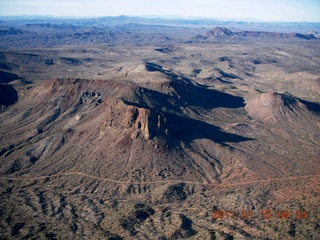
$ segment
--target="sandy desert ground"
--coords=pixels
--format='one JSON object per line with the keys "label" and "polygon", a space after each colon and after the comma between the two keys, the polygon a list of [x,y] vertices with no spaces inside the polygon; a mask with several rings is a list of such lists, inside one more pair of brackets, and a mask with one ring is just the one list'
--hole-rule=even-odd
{"label": "sandy desert ground", "polygon": [[269,35],[256,38],[250,35],[245,41],[237,35],[228,35],[221,27],[199,37],[201,30],[184,30],[181,39],[162,44],[163,38],[157,38],[155,44],[96,44],[90,43],[29,47],[8,47],[0,49],[0,104],[0,219],[1,239],[319,239],[320,164],[320,40],[288,36]]}

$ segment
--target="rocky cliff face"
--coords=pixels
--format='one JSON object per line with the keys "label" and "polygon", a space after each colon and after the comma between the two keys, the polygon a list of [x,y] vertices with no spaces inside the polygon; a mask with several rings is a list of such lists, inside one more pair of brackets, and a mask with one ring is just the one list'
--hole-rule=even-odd
{"label": "rocky cliff face", "polygon": [[112,98],[107,99],[108,105],[106,111],[106,116],[105,123],[101,127],[101,132],[108,128],[132,129],[134,132],[132,135],[132,139],[134,139],[141,135],[143,136],[145,140],[149,140],[158,135],[168,135],[168,131],[167,120],[165,116],[162,112],[156,110],[144,108],[128,105],[124,102],[120,100]]}

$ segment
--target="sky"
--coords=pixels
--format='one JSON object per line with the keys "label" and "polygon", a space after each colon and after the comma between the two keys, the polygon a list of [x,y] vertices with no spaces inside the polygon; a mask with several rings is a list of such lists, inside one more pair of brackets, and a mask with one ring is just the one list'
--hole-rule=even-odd
{"label": "sky", "polygon": [[0,16],[31,15],[41,15],[79,17],[91,17],[114,16],[126,15],[129,16],[161,16],[166,17],[170,16],[181,17],[208,18],[229,19],[233,19],[275,21],[316,22],[320,22],[320,0],[159,0],[63,0],[0,0]]}

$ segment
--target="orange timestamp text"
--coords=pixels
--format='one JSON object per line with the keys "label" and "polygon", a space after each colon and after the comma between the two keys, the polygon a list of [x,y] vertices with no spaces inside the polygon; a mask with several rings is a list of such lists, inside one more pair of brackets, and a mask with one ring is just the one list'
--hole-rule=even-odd
{"label": "orange timestamp text", "polygon": [[296,211],[282,210],[275,211],[269,210],[262,210],[259,212],[248,210],[239,211],[237,212],[233,210],[230,211],[226,210],[213,210],[212,215],[212,219],[216,220],[221,219],[232,219],[239,218],[245,220],[252,219],[258,217],[262,219],[298,219],[296,220],[303,219],[307,219],[307,211],[303,210],[294,210]]}

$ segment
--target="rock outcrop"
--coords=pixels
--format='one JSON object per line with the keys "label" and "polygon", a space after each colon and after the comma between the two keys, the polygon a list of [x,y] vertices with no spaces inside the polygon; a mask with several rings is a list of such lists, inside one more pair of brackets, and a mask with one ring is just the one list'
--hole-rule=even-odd
{"label": "rock outcrop", "polygon": [[101,130],[108,128],[113,128],[132,129],[136,131],[135,136],[132,136],[132,138],[136,138],[137,134],[142,134],[145,140],[149,140],[158,135],[168,135],[168,127],[166,124],[167,120],[165,116],[162,112],[156,110],[139,107],[128,105],[124,102],[120,100],[112,98],[106,100],[108,105],[106,111],[106,118],[105,123],[101,126]]}

